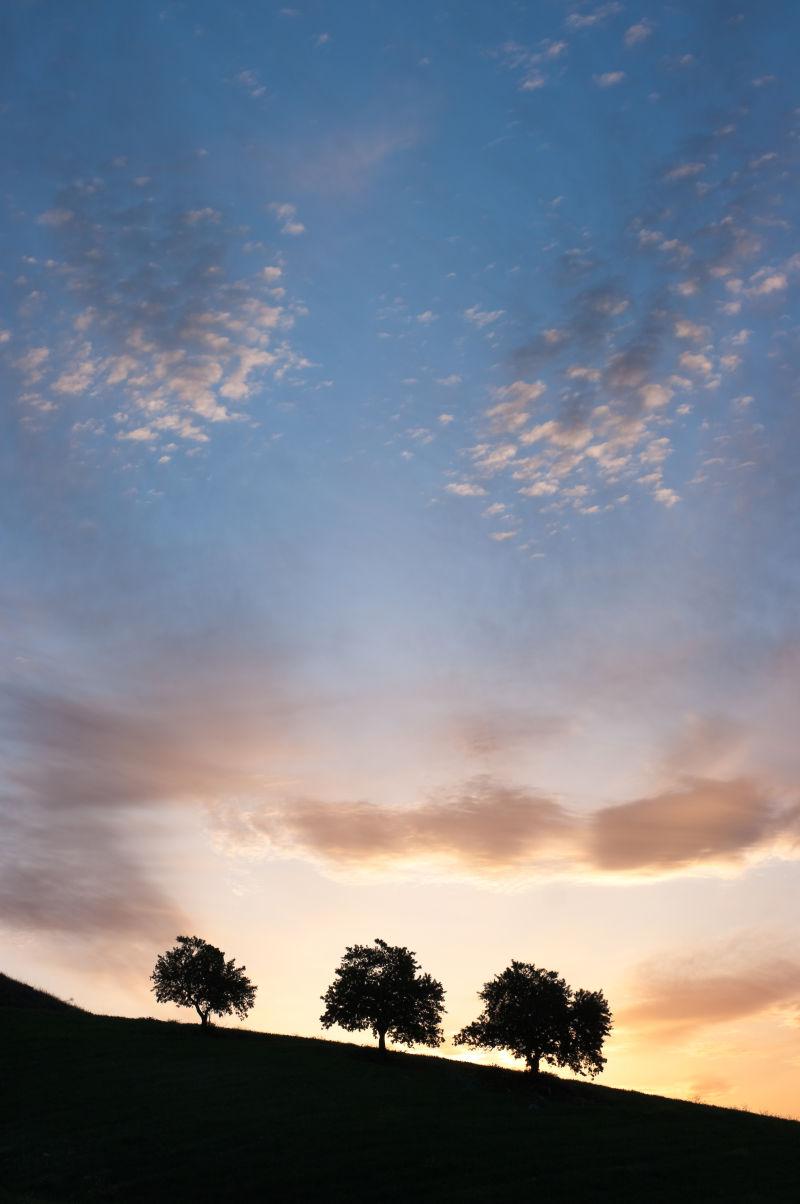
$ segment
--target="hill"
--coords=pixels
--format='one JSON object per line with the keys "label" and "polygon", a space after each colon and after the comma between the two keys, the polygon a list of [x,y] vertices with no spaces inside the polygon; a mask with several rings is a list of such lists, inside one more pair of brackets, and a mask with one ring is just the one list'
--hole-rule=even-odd
{"label": "hill", "polygon": [[1,1006],[0,1201],[42,1204],[47,1201],[214,1202],[231,1200],[488,1202],[534,1198],[550,1201],[758,1201],[796,1201],[800,1153],[800,1123],[545,1077],[537,1090],[523,1074],[401,1053],[382,1058],[374,1051],[349,1044],[219,1029],[204,1035],[198,1025],[96,1016],[68,1007],[25,1006],[25,991],[15,993],[18,1006]]}
{"label": "hill", "polygon": [[27,1008],[75,1012],[80,1010],[75,1005],[66,1002],[49,993],[14,979],[0,972],[0,1008],[8,1007]]}

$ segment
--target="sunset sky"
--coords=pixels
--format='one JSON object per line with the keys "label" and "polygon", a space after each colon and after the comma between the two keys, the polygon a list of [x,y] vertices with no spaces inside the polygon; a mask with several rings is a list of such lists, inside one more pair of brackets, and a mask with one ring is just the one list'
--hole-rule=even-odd
{"label": "sunset sky", "polygon": [[0,239],[2,782],[0,786],[2,970],[101,1012],[171,1016],[148,992],[153,960],[180,932],[198,933],[244,963],[260,989],[251,1027],[318,1036],[321,995],[346,944],[381,938],[411,947],[447,990],[447,1037],[478,1013],[477,989],[513,957],[560,971],[572,985],[605,990],[616,1018],[604,1083],[800,1116],[800,511],[798,155],[800,7],[791,0],[576,2],[572,0],[295,0],[5,0],[0,17]]}

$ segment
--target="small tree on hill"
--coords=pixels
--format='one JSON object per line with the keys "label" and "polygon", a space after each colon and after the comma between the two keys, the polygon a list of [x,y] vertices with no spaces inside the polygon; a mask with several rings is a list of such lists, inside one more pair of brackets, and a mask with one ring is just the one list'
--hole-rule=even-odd
{"label": "small tree on hill", "polygon": [[554,971],[548,971],[527,963],[512,961],[511,965],[484,986],[479,995],[485,1005],[481,1015],[455,1036],[454,1043],[477,1047],[508,1050],[515,1056],[524,1060],[532,1074],[539,1074],[541,1061],[593,1077],[602,1070],[606,1060],[601,1053],[604,1040],[611,1028],[612,1016],[607,1002],[601,991],[572,990]]}
{"label": "small tree on hill", "polygon": [[246,966],[236,967],[233,959],[226,961],[222,951],[198,937],[178,936],[176,946],[158,957],[152,976],[153,990],[159,1002],[172,1002],[181,1006],[194,1007],[200,1018],[202,1026],[206,1027],[212,1014],[220,1016],[234,1014],[242,1021],[253,1006],[257,989],[244,974]]}
{"label": "small tree on hill", "polygon": [[347,948],[333,981],[322,998],[326,1006],[320,1022],[326,1029],[335,1024],[349,1031],[371,1030],[378,1041],[379,1049],[385,1052],[387,1036],[397,1043],[407,1045],[422,1044],[436,1048],[442,1041],[441,1017],[444,1010],[444,988],[427,973],[422,974],[414,953],[403,947],[394,947],[377,938],[373,946],[357,945]]}

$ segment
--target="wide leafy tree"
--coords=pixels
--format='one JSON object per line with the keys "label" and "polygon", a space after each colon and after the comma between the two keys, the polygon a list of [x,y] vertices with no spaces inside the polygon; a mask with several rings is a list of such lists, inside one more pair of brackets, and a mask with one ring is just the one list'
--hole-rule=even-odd
{"label": "wide leafy tree", "polygon": [[159,1002],[172,1002],[181,1006],[194,1007],[204,1027],[208,1025],[211,1014],[220,1016],[234,1014],[242,1021],[254,1004],[257,989],[245,975],[245,966],[237,967],[233,959],[226,960],[222,951],[196,936],[178,936],[176,946],[158,957],[152,977],[152,989]]}
{"label": "wide leafy tree", "polygon": [[453,1042],[477,1048],[505,1049],[524,1061],[532,1074],[538,1074],[542,1062],[592,1076],[602,1071],[606,1061],[601,1052],[604,1040],[611,1028],[612,1018],[608,1003],[601,991],[572,990],[558,974],[521,961],[512,961],[511,965],[486,984],[479,993],[484,1005],[481,1015],[457,1034]]}
{"label": "wide leafy tree", "polygon": [[442,1043],[441,1019],[444,1008],[444,990],[442,984],[420,970],[415,954],[406,948],[392,946],[377,938],[373,945],[355,945],[347,948],[333,981],[322,998],[326,1008],[320,1020],[324,1028],[337,1025],[349,1031],[370,1030],[377,1039],[380,1050],[385,1051],[387,1035],[393,1042],[409,1046],[420,1044],[435,1047]]}

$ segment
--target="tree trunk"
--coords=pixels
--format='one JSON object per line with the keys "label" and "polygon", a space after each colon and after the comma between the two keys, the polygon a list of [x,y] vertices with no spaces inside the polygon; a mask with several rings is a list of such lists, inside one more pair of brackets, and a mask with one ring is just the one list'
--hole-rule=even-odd
{"label": "tree trunk", "polygon": [[385,1053],[386,1051],[386,1035],[385,1030],[379,1030],[379,1045],[378,1047],[380,1052]]}
{"label": "tree trunk", "polygon": [[540,1072],[540,1055],[531,1054],[526,1058],[529,1071],[534,1075],[538,1075]]}

